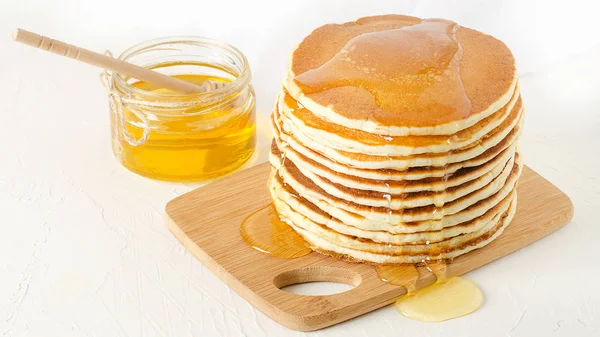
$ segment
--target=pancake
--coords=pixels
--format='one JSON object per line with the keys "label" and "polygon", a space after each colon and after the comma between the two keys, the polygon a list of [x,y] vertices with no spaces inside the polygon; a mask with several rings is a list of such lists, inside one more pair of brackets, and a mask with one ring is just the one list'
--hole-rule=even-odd
{"label": "pancake", "polygon": [[441,252],[450,251],[455,247],[458,247],[465,243],[483,235],[491,230],[504,218],[509,214],[514,214],[516,207],[515,203],[511,204],[508,211],[495,215],[491,220],[487,222],[480,228],[471,232],[454,236],[435,242],[418,243],[399,245],[377,242],[368,239],[360,238],[339,233],[322,224],[317,223],[297,212],[285,203],[276,200],[275,205],[279,214],[288,220],[294,225],[314,234],[325,240],[343,247],[358,250],[362,252],[379,253],[394,255],[410,255],[425,254],[430,257],[434,257]]}
{"label": "pancake", "polygon": [[433,260],[451,259],[474,249],[482,247],[500,235],[504,229],[510,222],[516,210],[516,203],[512,203],[507,211],[494,217],[477,231],[452,237],[435,243],[410,245],[398,245],[379,243],[372,241],[338,233],[325,226],[316,223],[295,212],[285,203],[274,201],[282,220],[289,225],[306,239],[314,250],[326,254],[349,259],[359,262],[386,263],[390,264],[401,263],[416,263]]}
{"label": "pancake", "polygon": [[279,146],[284,147],[285,156],[287,160],[291,160],[302,172],[309,171],[333,183],[352,188],[369,191],[374,191],[395,194],[423,191],[443,191],[447,188],[454,187],[480,177],[490,172],[492,169],[508,162],[513,155],[516,149],[516,143],[512,145],[482,165],[462,168],[454,171],[449,165],[445,175],[441,177],[434,176],[417,180],[394,180],[370,179],[353,176],[337,172],[295,151],[289,146],[284,146],[275,139],[272,143],[270,156],[281,157],[282,153]]}
{"label": "pancake", "polygon": [[498,111],[470,127],[451,135],[406,136],[402,137],[384,136],[350,128],[328,122],[318,117],[307,109],[302,107],[284,91],[280,96],[278,104],[279,114],[289,123],[288,130],[293,134],[300,132],[304,134],[309,138],[335,149],[351,152],[376,155],[386,155],[393,153],[397,156],[406,156],[427,153],[440,153],[468,147],[472,143],[480,139],[502,124],[506,126],[514,125],[514,121],[519,118],[519,111],[522,105],[520,97],[517,91],[508,103]]}
{"label": "pancake", "polygon": [[[300,194],[308,199],[324,200],[334,206],[363,216],[376,221],[403,222],[409,222],[438,219],[448,214],[452,214],[492,195],[500,190],[516,183],[521,171],[521,161],[517,152],[513,167],[507,167],[500,175],[484,186],[470,193],[446,203],[424,196],[429,202],[424,206],[417,206],[409,208],[400,206],[394,208],[390,198],[386,202],[386,206],[374,206],[362,204],[334,196],[329,190],[325,190],[325,186],[318,185],[302,174],[292,161],[284,160],[276,168],[280,177]],[[417,197],[423,196],[421,192]],[[383,197],[380,199],[388,199]]]}
{"label": "pancake", "polygon": [[429,261],[454,259],[456,257],[476,249],[483,247],[501,235],[504,230],[512,220],[514,214],[509,214],[503,218],[496,225],[487,232],[478,237],[472,239],[457,246],[449,248],[434,255],[426,252],[421,254],[407,255],[394,255],[385,253],[366,252],[338,245],[295,225],[287,219],[283,218],[282,220],[292,227],[294,230],[304,237],[311,246],[312,249],[323,254],[354,262],[367,262],[379,264],[395,264],[418,263]]}
{"label": "pancake", "polygon": [[439,19],[422,20],[418,18],[398,15],[384,15],[364,18],[343,24],[330,24],[318,28],[302,41],[291,55],[284,84],[291,96],[319,117],[332,123],[377,134],[393,136],[420,135],[450,135],[473,125],[497,111],[509,101],[515,90],[517,79],[514,58],[504,43],[488,35]]}
{"label": "pancake", "polygon": [[[463,168],[468,168],[485,164],[509,147],[515,145],[521,130],[521,125],[519,124],[503,139],[499,143],[473,158],[463,161],[453,162],[445,166],[433,167],[413,167],[405,170],[389,169],[365,169],[347,165],[335,161],[320,153],[305,147],[298,142],[292,137],[280,132],[273,119],[275,116],[273,115],[271,120],[274,139],[280,149],[284,147],[286,154],[293,150],[308,159],[317,166],[321,168],[327,168],[336,173],[348,176],[354,176],[367,179],[393,181],[419,180],[429,178],[438,178],[455,172]],[[453,161],[452,153],[447,161]]]}
{"label": "pancake", "polygon": [[435,231],[473,221],[491,211],[493,212],[498,209],[502,205],[515,189],[515,186],[503,188],[495,194],[455,213],[446,215],[440,218],[435,219],[407,222],[392,222],[390,218],[383,221],[378,221],[367,218],[363,216],[340,208],[335,207],[324,200],[314,199],[309,196],[303,197],[288,184],[283,182],[281,178],[276,174],[276,170],[273,168],[273,179],[270,179],[269,186],[272,190],[280,189],[286,193],[280,193],[279,198],[288,201],[301,198],[305,199],[325,213],[349,226],[366,231],[377,232],[386,232],[393,235],[398,234],[406,234]]}
{"label": "pancake", "polygon": [[[345,223],[359,227],[367,222],[370,226],[379,227],[374,229],[382,229],[387,227],[388,231],[396,233],[438,229],[453,221],[457,223],[467,221],[471,215],[479,216],[494,205],[505,197],[515,187],[521,172],[522,166],[520,156],[516,153],[513,167],[506,179],[496,180],[477,191],[439,207],[432,205],[414,208],[393,210],[386,207],[380,207],[366,206],[338,198],[333,196],[304,176],[290,163],[286,163],[280,168],[275,168],[280,183],[291,186],[296,192],[329,214],[341,220]],[[463,210],[469,210],[468,214],[462,213]],[[407,223],[414,223],[418,221],[417,225]],[[477,206],[473,209],[469,209],[473,206]],[[457,214],[456,218],[451,216]]]}
{"label": "pancake", "polygon": [[423,244],[441,241],[445,239],[459,235],[476,231],[482,228],[500,214],[505,212],[516,204],[516,191],[512,190],[510,194],[493,207],[480,216],[468,221],[436,230],[425,230],[420,232],[410,233],[399,233],[395,234],[384,230],[366,230],[346,224],[326,213],[306,199],[297,195],[289,186],[281,186],[276,180],[272,180],[269,185],[271,194],[275,203],[284,203],[295,211],[307,218],[319,224],[324,225],[337,232],[347,235],[371,240],[375,242],[385,243],[389,243],[397,245],[410,244]]}
{"label": "pancake", "polygon": [[379,156],[367,154],[344,151],[332,148],[324,144],[318,143],[308,137],[300,132],[294,133],[286,129],[279,113],[275,110],[273,114],[274,123],[282,140],[291,144],[294,142],[302,145],[331,159],[339,163],[356,168],[381,169],[393,169],[399,171],[404,171],[412,167],[425,167],[429,166],[438,167],[471,159],[480,155],[490,148],[499,144],[514,130],[516,126],[521,124],[523,112],[522,106],[514,107],[518,112],[519,118],[515,120],[506,121],[481,139],[473,143],[470,147],[462,149],[455,150],[448,153],[426,154],[420,154],[409,156],[396,156],[392,155],[384,156]]}
{"label": "pancake", "polygon": [[309,179],[316,185],[327,191],[331,195],[338,198],[367,206],[382,207],[386,207],[393,210],[399,209],[420,207],[434,204],[440,208],[445,203],[450,202],[478,190],[495,181],[495,184],[503,184],[513,168],[513,157],[501,165],[498,165],[483,175],[479,177],[459,185],[434,192],[421,190],[414,192],[403,192],[399,194],[386,192],[362,190],[347,187],[330,181],[298,166],[294,162],[288,158],[282,163],[281,156],[274,154],[269,156],[271,164],[275,167],[279,167],[283,164],[283,168],[278,172],[284,176],[284,180],[288,181],[295,178],[286,176],[288,175],[295,176],[288,171],[297,169],[304,177]]}

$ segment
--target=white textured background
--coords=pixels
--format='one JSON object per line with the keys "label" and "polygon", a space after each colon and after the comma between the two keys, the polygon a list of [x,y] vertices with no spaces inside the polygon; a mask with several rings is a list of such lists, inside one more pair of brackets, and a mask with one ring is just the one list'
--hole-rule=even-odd
{"label": "white textured background", "polygon": [[600,194],[600,28],[595,1],[476,1],[229,1],[25,0],[0,0],[0,215],[0,336],[300,336],[305,334],[288,331],[261,314],[230,290],[180,246],[163,225],[162,214],[166,201],[191,189],[195,185],[162,183],[136,176],[119,166],[110,151],[107,100],[98,78],[99,70],[13,43],[8,36],[18,26],[99,51],[109,48],[116,54],[140,41],[167,35],[201,35],[226,40],[243,50],[251,62],[258,99],[260,146],[251,164],[264,161],[269,137],[265,121],[278,90],[288,52],[300,39],[322,23],[346,21],[371,14],[402,13],[426,17],[444,17],[502,38],[514,51],[522,77],[521,86],[528,114],[522,142],[526,163],[564,190],[575,203],[575,217],[568,226],[548,238],[468,275],[482,287],[487,303],[472,315],[436,325],[405,320],[391,306],[309,336],[600,336],[600,304],[598,251]]}

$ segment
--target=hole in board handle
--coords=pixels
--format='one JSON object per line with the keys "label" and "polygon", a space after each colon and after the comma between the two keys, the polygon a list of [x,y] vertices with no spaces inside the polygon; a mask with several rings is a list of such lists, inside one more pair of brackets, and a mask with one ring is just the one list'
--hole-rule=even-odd
{"label": "hole in board handle", "polygon": [[347,291],[359,285],[362,281],[362,277],[356,272],[341,268],[324,266],[317,266],[298,269],[284,272],[276,276],[273,281],[275,286],[280,289],[289,292],[302,295],[315,296],[330,295]]}

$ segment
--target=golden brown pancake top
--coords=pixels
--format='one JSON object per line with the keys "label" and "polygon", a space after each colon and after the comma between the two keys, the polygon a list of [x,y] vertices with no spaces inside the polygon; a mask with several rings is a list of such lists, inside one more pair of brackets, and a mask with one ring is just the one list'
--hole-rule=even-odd
{"label": "golden brown pancake top", "polygon": [[295,76],[293,80],[305,96],[323,107],[329,107],[338,114],[346,118],[359,121],[368,120],[384,126],[411,126],[416,127],[435,126],[454,122],[482,112],[505,95],[509,91],[515,80],[515,68],[514,59],[510,51],[501,41],[480,32],[459,26],[450,21],[435,19],[422,20],[418,18],[396,15],[385,15],[365,18],[343,24],[328,24],[313,31],[298,47],[292,55],[291,72]]}

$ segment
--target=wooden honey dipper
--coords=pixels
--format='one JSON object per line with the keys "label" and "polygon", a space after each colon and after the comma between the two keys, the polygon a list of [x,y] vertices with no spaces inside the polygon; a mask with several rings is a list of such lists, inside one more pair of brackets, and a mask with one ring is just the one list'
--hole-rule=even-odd
{"label": "wooden honey dipper", "polygon": [[13,39],[18,42],[31,46],[95,66],[103,68],[133,78],[150,83],[158,88],[165,88],[180,93],[187,94],[207,92],[207,86],[201,86],[156,72],[115,58],[98,53],[43,36],[21,29],[17,29],[13,34]]}

